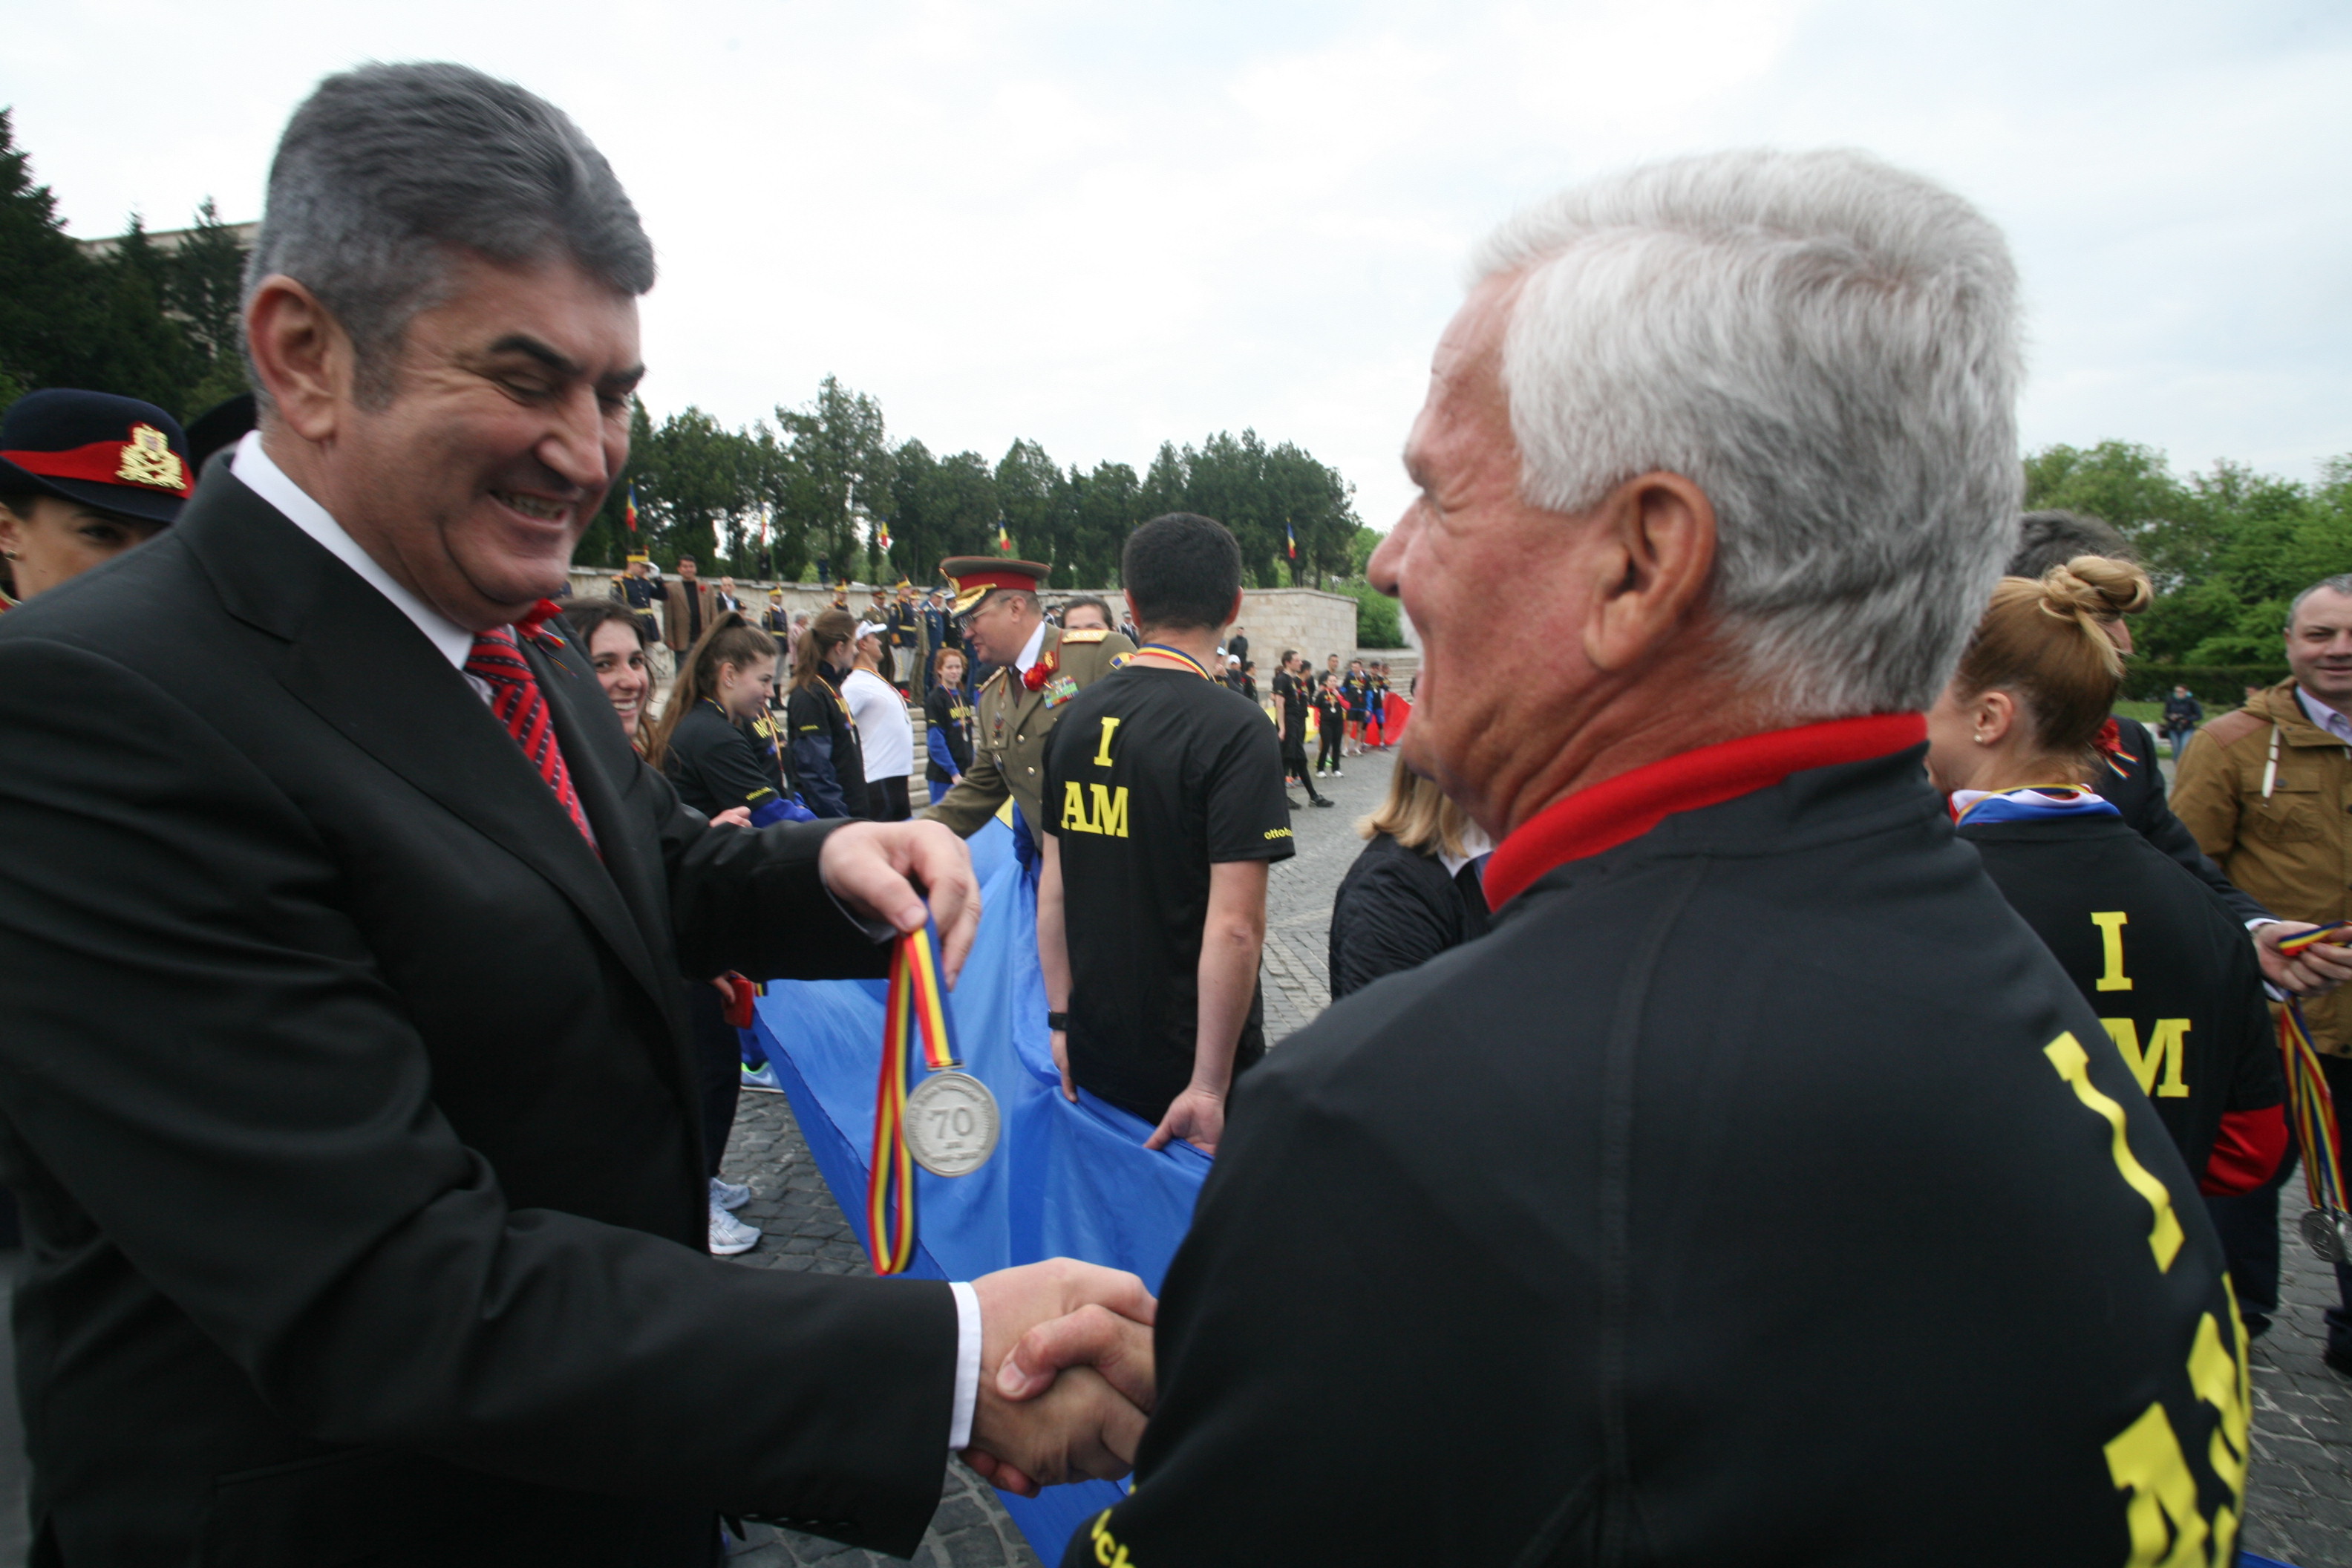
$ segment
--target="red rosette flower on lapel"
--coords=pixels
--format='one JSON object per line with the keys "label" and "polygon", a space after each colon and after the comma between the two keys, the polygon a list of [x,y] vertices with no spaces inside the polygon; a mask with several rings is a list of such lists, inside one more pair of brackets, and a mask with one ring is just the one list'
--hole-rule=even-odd
{"label": "red rosette flower on lapel", "polygon": [[1027,690],[1034,692],[1041,690],[1058,669],[1058,649],[1046,649],[1023,676],[1023,684]]}

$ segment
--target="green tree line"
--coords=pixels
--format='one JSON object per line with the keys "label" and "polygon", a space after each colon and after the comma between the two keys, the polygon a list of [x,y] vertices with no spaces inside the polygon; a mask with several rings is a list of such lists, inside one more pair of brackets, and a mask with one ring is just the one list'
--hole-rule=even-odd
{"label": "green tree line", "polygon": [[136,215],[111,254],[95,258],[64,231],[51,190],[35,181],[27,154],[15,145],[11,111],[0,108],[0,407],[26,391],[57,384],[105,390],[152,402],[185,422],[247,385],[239,346],[239,300],[245,253],[208,197],[193,217],[193,233],[170,252],[152,242]]}
{"label": "green tree line", "polygon": [[[1035,440],[1017,439],[993,463],[976,450],[940,455],[917,437],[892,442],[878,402],[827,376],[810,403],[732,431],[696,406],[655,423],[641,404],[635,407],[629,467],[574,553],[583,563],[614,563],[639,549],[667,568],[681,552],[739,575],[805,582],[823,573],[835,580],[931,582],[946,556],[1006,554],[1047,563],[1060,586],[1113,586],[1125,538],[1139,521],[1172,510],[1198,511],[1227,524],[1241,543],[1248,582],[1258,587],[1342,584],[1361,574],[1352,485],[1295,444],[1268,445],[1253,430],[1212,435],[1195,446],[1163,442],[1141,476],[1126,462],[1062,467]],[[633,497],[638,521],[633,535],[625,519]]]}
{"label": "green tree line", "polygon": [[2352,571],[2352,453],[2325,461],[2313,483],[2287,479],[2224,459],[2205,472],[2176,476],[2162,452],[2147,446],[2111,440],[2085,449],[2057,444],[2026,458],[2027,508],[2068,510],[2101,517],[2119,527],[2149,570],[2158,593],[2149,610],[2132,618],[2136,667],[2149,677],[2133,685],[2165,690],[2178,676],[2210,700],[2236,700],[2239,687],[2284,673],[2281,634],[2293,596],[2321,578]]}

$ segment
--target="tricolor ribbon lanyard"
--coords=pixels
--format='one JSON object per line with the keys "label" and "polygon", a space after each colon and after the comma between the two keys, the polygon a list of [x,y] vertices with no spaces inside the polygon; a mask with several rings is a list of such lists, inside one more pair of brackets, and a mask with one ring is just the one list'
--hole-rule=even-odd
{"label": "tricolor ribbon lanyard", "polygon": [[867,1202],[869,1248],[877,1275],[902,1273],[912,1261],[916,1229],[914,1163],[908,1142],[908,1100],[918,1039],[925,1069],[936,1072],[960,1066],[953,1044],[950,1016],[946,1005],[936,932],[929,922],[921,930],[900,937],[895,945],[888,983]]}
{"label": "tricolor ribbon lanyard", "polygon": [[1204,679],[1214,683],[1214,679],[1200,660],[1183,650],[1168,645],[1146,644],[1136,649],[1137,653],[1155,653],[1178,661],[1192,669]]}
{"label": "tricolor ribbon lanyard", "polygon": [[[2305,1238],[2315,1253],[2328,1262],[2352,1261],[2352,1213],[2347,1213],[2341,1163],[2342,1153],[2333,1099],[2307,1023],[2297,998],[2288,995],[2279,1016],[2279,1032],[2287,1083],[2289,1111],[2305,1161],[2306,1188],[2312,1210],[2301,1221]],[[2283,957],[2294,957],[2321,942],[2344,942],[2352,936],[2352,921],[2339,921],[2283,940],[2278,949]]]}

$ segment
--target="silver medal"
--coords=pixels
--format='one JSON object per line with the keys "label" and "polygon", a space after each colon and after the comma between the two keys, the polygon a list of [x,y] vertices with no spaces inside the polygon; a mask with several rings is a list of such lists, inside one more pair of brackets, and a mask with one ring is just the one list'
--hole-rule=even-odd
{"label": "silver medal", "polygon": [[2352,1216],[2341,1212],[2321,1209],[2308,1209],[2300,1217],[2299,1226],[2306,1243],[2322,1260],[2333,1263],[2352,1262]]}
{"label": "silver medal", "polygon": [[944,1070],[929,1074],[911,1090],[907,1099],[904,1134],[908,1150],[917,1163],[936,1175],[953,1178],[974,1172],[991,1157],[1001,1133],[1001,1111],[992,1091],[979,1079],[962,1071]]}

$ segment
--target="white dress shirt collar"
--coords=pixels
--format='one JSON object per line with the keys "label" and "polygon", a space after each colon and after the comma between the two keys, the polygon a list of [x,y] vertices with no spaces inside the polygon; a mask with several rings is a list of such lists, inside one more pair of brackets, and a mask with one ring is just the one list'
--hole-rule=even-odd
{"label": "white dress shirt collar", "polygon": [[474,640],[473,634],[443,616],[392,577],[315,500],[299,487],[267,454],[259,430],[243,437],[232,458],[232,472],[243,483],[390,600],[455,668],[463,670]]}
{"label": "white dress shirt collar", "polygon": [[1031,635],[1021,653],[1014,662],[1014,667],[1017,672],[1024,675],[1035,664],[1041,656],[1046,624],[1041,620]]}
{"label": "white dress shirt collar", "polygon": [[2297,698],[2305,712],[2313,723],[2333,737],[2352,747],[2352,721],[2336,710],[2316,700],[2298,684],[2295,689]]}

